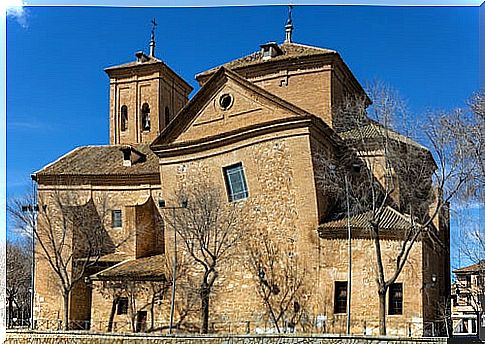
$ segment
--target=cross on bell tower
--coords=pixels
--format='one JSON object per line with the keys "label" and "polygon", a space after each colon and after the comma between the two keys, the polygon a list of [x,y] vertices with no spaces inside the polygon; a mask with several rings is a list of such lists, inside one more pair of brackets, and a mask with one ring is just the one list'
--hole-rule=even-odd
{"label": "cross on bell tower", "polygon": [[288,5],[288,17],[287,22],[285,26],[285,39],[284,43],[291,43],[292,41],[293,24],[292,23],[292,13],[293,5]]}
{"label": "cross on bell tower", "polygon": [[155,31],[157,24],[155,18],[151,20],[151,22],[152,26],[150,44],[150,51],[149,55],[153,57],[155,56]]}

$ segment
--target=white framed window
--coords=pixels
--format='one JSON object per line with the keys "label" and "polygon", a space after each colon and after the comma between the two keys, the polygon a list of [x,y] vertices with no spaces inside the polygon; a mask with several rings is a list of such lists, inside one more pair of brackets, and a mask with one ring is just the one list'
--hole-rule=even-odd
{"label": "white framed window", "polygon": [[229,166],[223,168],[224,175],[227,192],[229,201],[231,202],[248,198],[248,190],[245,176],[243,167],[241,163],[238,163],[233,165]]}

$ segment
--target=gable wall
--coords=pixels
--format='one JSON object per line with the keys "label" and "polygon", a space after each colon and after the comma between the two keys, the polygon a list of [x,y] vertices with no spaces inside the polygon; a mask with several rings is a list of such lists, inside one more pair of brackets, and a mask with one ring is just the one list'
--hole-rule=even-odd
{"label": "gable wall", "polygon": [[[196,114],[195,118],[188,128],[176,138],[176,143],[204,138],[266,122],[289,117],[296,117],[297,115],[269,100],[243,87],[232,80],[229,79],[210,99],[206,101],[206,105]],[[226,109],[221,108],[220,103],[221,97],[227,94],[231,95],[233,100],[231,106]]]}

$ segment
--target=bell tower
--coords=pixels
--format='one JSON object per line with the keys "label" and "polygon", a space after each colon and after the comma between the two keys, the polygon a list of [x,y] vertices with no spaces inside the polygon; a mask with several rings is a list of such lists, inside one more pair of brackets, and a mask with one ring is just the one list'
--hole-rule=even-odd
{"label": "bell tower", "polygon": [[135,61],[120,65],[105,68],[110,80],[110,144],[122,144],[151,143],[168,124],[188,101],[188,97],[193,88],[161,60],[155,57],[155,31],[156,23],[153,19],[150,43],[150,54],[148,55],[141,51],[137,52]]}

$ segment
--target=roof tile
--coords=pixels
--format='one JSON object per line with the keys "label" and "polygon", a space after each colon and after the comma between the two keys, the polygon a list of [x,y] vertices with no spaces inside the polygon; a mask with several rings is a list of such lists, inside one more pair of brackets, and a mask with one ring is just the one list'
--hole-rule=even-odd
{"label": "roof tile", "polygon": [[[264,61],[261,51],[254,52],[246,56],[229,62],[222,65],[224,67],[232,70],[257,64],[296,58],[309,56],[331,54],[336,54],[337,52],[333,50],[295,43],[284,43],[278,46],[282,50],[283,54]],[[216,72],[220,66],[216,67],[201,73],[197,76],[208,75]]]}
{"label": "roof tile", "polygon": [[119,280],[117,279],[144,281],[144,280],[159,281],[166,281],[166,276],[165,272],[166,266],[166,255],[156,255],[148,257],[125,261],[106,269],[89,277],[93,280]]}
{"label": "roof tile", "polygon": [[150,149],[148,144],[137,144],[131,146],[137,151],[141,152],[146,156],[146,160],[135,163],[131,166],[123,166],[123,153],[120,149],[127,146],[125,145],[86,146],[76,148],[35,173],[36,175],[41,176],[51,175],[62,176],[117,175],[152,175],[159,174],[159,167],[158,158]]}

